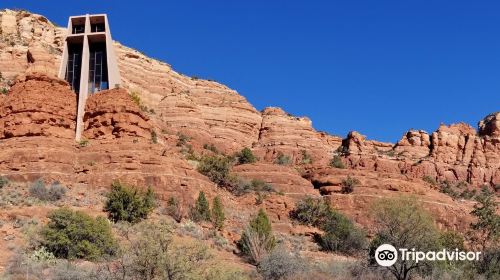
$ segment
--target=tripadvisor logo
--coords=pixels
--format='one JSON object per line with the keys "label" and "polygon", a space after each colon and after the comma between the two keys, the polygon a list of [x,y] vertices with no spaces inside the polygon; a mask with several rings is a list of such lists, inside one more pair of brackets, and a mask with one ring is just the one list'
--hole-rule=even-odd
{"label": "tripadvisor logo", "polygon": [[471,252],[459,251],[458,249],[450,250],[445,249],[438,251],[430,251],[426,252],[420,251],[416,251],[414,248],[410,250],[409,249],[401,248],[398,250],[393,246],[389,244],[382,244],[375,250],[375,261],[381,266],[387,267],[395,264],[399,257],[403,261],[409,260],[417,262],[422,261],[478,261],[480,257],[481,252]]}
{"label": "tripadvisor logo", "polygon": [[375,254],[375,259],[377,263],[381,266],[392,266],[397,261],[398,257],[397,251],[395,247],[389,244],[382,244],[376,249]]}

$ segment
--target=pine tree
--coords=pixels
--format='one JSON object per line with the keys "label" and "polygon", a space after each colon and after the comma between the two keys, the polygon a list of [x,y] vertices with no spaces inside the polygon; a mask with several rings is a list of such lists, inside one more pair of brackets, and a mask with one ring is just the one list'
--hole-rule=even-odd
{"label": "pine tree", "polygon": [[203,191],[200,191],[199,195],[194,207],[191,212],[191,216],[192,220],[196,222],[205,221],[210,221],[210,217],[211,215],[210,210],[209,203]]}
{"label": "pine tree", "polygon": [[263,256],[272,250],[276,246],[276,241],[274,236],[272,230],[271,224],[267,215],[263,209],[261,208],[255,218],[251,220],[249,224],[246,228],[242,234],[241,238],[238,242],[238,246],[243,253],[251,258],[254,263],[258,264]]}
{"label": "pine tree", "polygon": [[225,219],[225,215],[223,206],[219,196],[217,196],[213,199],[212,214],[212,223],[215,229],[220,231],[223,227]]}

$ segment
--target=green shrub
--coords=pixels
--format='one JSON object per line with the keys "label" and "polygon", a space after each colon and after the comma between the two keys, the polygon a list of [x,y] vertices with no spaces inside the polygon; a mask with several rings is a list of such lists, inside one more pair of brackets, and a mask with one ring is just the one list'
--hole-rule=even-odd
{"label": "green shrub", "polygon": [[2,87],[2,89],[0,91],[1,94],[6,95],[8,94],[8,89],[4,87]]}
{"label": "green shrub", "polygon": [[216,154],[220,153],[219,152],[217,148],[216,148],[214,144],[204,144],[203,147],[205,149],[211,151]]}
{"label": "green shrub", "polygon": [[94,218],[80,211],[75,211],[65,208],[61,208],[50,213],[48,223],[42,230],[42,245],[55,256],[59,258],[72,259],[84,259],[94,261],[106,257],[115,255],[117,251],[117,245],[112,235],[110,226],[108,222],[105,218],[101,217]]}
{"label": "green shrub", "polygon": [[130,93],[130,96],[132,100],[137,106],[141,106],[141,99],[138,93],[139,92],[134,91]]}
{"label": "green shrub", "polygon": [[220,186],[226,186],[230,185],[231,181],[230,171],[231,167],[232,160],[228,157],[221,155],[214,155],[210,156],[203,156],[201,159],[197,169],[201,173],[209,178],[211,181]]}
{"label": "green shrub", "polygon": [[[409,197],[401,197],[394,199],[385,198],[377,201],[371,211],[374,219],[376,229],[376,233],[370,244],[369,248],[368,261],[372,264],[376,263],[374,255],[377,247],[382,244],[390,244],[397,248],[418,248],[419,251],[436,251],[440,249],[439,238],[439,233],[436,228],[432,217],[415,198]],[[386,268],[397,279],[412,279],[416,274],[425,273],[421,270],[433,264],[425,260],[417,263],[413,260],[404,260],[398,259],[394,265]]]}
{"label": "green shrub", "polygon": [[90,143],[88,139],[81,139],[78,143],[79,146],[81,147],[85,147],[89,145]]}
{"label": "green shrub", "polygon": [[29,190],[31,196],[38,198],[39,200],[46,201],[55,201],[59,200],[63,198],[66,192],[66,188],[60,185],[59,182],[54,182],[51,186],[47,188],[44,183],[43,180],[39,179],[39,180],[35,181]]}
{"label": "green shrub", "polygon": [[315,199],[307,197],[296,204],[296,207],[290,213],[290,217],[302,224],[316,227],[324,231],[324,234],[315,236],[316,242],[326,251],[337,251],[348,254],[355,254],[365,247],[366,242],[365,233],[353,224],[349,219],[333,209],[324,201],[320,199]]}
{"label": "green shrub", "polygon": [[435,178],[428,175],[424,175],[426,176],[423,176],[422,180],[434,186],[435,184],[436,186],[437,182]]}
{"label": "green shrub", "polygon": [[10,182],[8,178],[3,176],[0,176],[0,189],[8,185]]}
{"label": "green shrub", "polygon": [[439,184],[439,191],[445,194],[446,194],[454,199],[469,199],[467,200],[473,199],[477,194],[477,192],[475,188],[470,189],[467,183],[462,181],[453,183],[448,181],[444,181]]}
{"label": "green shrub", "polygon": [[279,165],[289,165],[291,162],[291,158],[289,156],[282,154],[284,153],[279,152],[277,157],[274,162]]}
{"label": "green shrub", "polygon": [[183,146],[192,139],[190,137],[186,136],[186,135],[179,132],[178,134],[177,132],[178,140],[176,146],[179,147]]}
{"label": "green shrub", "polygon": [[341,192],[344,194],[352,193],[353,192],[355,187],[360,184],[360,181],[356,178],[349,176],[346,179],[342,180],[341,185]]}
{"label": "green shrub", "polygon": [[300,153],[301,151],[301,163],[304,164],[311,164],[312,162],[312,158],[310,154],[305,150],[301,150]]}
{"label": "green shrub", "polygon": [[500,218],[497,197],[494,193],[490,191],[488,187],[483,186],[480,193],[474,198],[476,202],[470,214],[475,217],[475,222],[470,224],[469,240],[477,251],[482,251],[483,255],[480,261],[474,266],[477,272],[485,276],[486,279],[499,279],[500,275],[500,269],[499,265],[500,259]]}
{"label": "green shrub", "polygon": [[225,219],[224,207],[219,196],[216,196],[213,200],[211,214],[211,220],[213,225],[216,230],[220,230],[223,228]]}
{"label": "green shrub", "polygon": [[325,232],[323,235],[316,236],[316,240],[324,251],[340,252],[353,255],[359,253],[364,248],[366,241],[365,233],[361,229],[357,227],[345,216],[335,211],[330,210],[325,218],[325,223],[319,227]]}
{"label": "green shrub", "polygon": [[344,169],[346,168],[339,155],[334,155],[331,161],[330,162],[330,166],[335,168]]}
{"label": "green shrub", "polygon": [[459,233],[455,231],[449,231],[441,232],[439,236],[439,242],[441,246],[442,247],[447,249],[451,251],[457,249],[461,251],[465,250],[464,241],[464,240],[463,236]]}
{"label": "green shrub", "polygon": [[137,188],[124,185],[117,181],[113,182],[111,191],[107,195],[107,200],[105,203],[104,211],[108,212],[108,218],[114,222],[124,221],[136,223],[143,219],[146,219],[149,214],[154,208],[156,203],[155,195],[151,188],[148,188],[146,192],[140,192]]}
{"label": "green shrub", "polygon": [[242,164],[253,163],[257,161],[257,159],[254,155],[251,149],[245,147],[238,153],[236,155],[237,160],[239,164]]}
{"label": "green shrub", "polygon": [[197,199],[194,206],[191,210],[191,219],[196,222],[205,221],[210,221],[211,217],[210,209],[208,200],[207,200],[204,192],[200,191]]}
{"label": "green shrub", "polygon": [[272,230],[271,224],[267,215],[263,209],[261,208],[255,218],[251,220],[249,224],[243,232],[241,238],[238,242],[238,246],[241,251],[244,255],[248,256],[252,262],[258,264],[264,255],[271,251],[276,245],[276,241],[274,236]]}
{"label": "green shrub", "polygon": [[158,139],[157,134],[155,130],[151,130],[151,141],[153,144],[157,144],[158,143]]}
{"label": "green shrub", "polygon": [[273,186],[260,179],[253,179],[250,181],[242,179],[238,179],[237,181],[232,183],[232,185],[231,192],[237,196],[246,194],[252,192],[275,192],[275,190]]}
{"label": "green shrub", "polygon": [[307,197],[302,200],[298,202],[293,210],[291,211],[289,215],[292,219],[297,221],[302,224],[312,226],[319,227],[323,224],[328,214],[331,209],[329,205],[325,201],[321,199],[315,199],[311,197]]}

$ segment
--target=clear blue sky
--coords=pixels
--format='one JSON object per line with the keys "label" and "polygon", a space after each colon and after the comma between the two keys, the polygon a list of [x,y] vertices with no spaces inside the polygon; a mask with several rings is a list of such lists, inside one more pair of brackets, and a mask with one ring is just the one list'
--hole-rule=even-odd
{"label": "clear blue sky", "polygon": [[278,106],[295,115],[305,115],[311,118],[316,129],[344,136],[351,130],[357,130],[374,140],[397,141],[405,131],[411,128],[434,131],[441,122],[448,123],[464,121],[476,127],[477,122],[488,113],[500,110],[500,1],[425,0],[333,1],[227,1],[204,0],[196,1],[42,1],[2,0],[0,8],[23,8],[43,15],[65,27],[69,15],[92,13],[108,13],[114,39],[170,64],[181,73],[217,80],[240,92],[259,110],[269,106]]}

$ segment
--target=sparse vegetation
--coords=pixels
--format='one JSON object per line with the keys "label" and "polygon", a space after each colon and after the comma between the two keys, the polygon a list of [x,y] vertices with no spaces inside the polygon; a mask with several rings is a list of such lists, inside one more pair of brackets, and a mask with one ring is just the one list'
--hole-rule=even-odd
{"label": "sparse vegetation", "polygon": [[244,164],[253,163],[257,161],[257,159],[254,155],[251,149],[245,147],[238,153],[235,156],[237,160],[238,164]]}
{"label": "sparse vegetation", "polygon": [[232,159],[223,155],[213,155],[209,156],[204,156],[202,157],[198,166],[198,171],[206,176],[213,182],[220,186],[227,186],[231,184],[232,179],[230,175],[230,171],[232,162]]}
{"label": "sparse vegetation", "polygon": [[258,272],[264,280],[276,280],[299,279],[304,279],[298,276],[305,276],[306,269],[306,265],[305,260],[293,254],[287,250],[283,247],[278,247],[273,250],[268,254],[263,257],[258,266],[257,269]]}
{"label": "sparse vegetation", "polygon": [[94,261],[106,257],[115,255],[117,251],[117,245],[112,235],[110,226],[106,219],[102,217],[94,218],[80,211],[74,211],[66,208],[62,208],[52,212],[49,216],[49,222],[42,230],[42,245],[55,256],[59,258],[72,259],[84,259]]}
{"label": "sparse vegetation", "polygon": [[8,93],[8,89],[6,87],[2,87],[0,90],[0,93],[4,95],[7,95]]}
{"label": "sparse vegetation", "polygon": [[211,215],[209,203],[203,191],[200,191],[197,199],[194,206],[191,210],[190,214],[191,220],[192,220],[196,222],[206,221],[210,221],[211,219]]}
{"label": "sparse vegetation", "polygon": [[339,155],[334,155],[330,162],[330,166],[335,168],[344,169],[346,168]]}
{"label": "sparse vegetation", "polygon": [[326,233],[316,236],[316,240],[324,251],[340,252],[351,255],[357,255],[365,247],[366,239],[364,231],[357,227],[346,217],[338,212],[333,210],[329,210],[324,219],[325,223],[319,227]]}
{"label": "sparse vegetation", "polygon": [[177,132],[178,140],[176,146],[179,147],[181,147],[187,144],[191,139],[190,137],[186,136],[186,135],[179,132],[178,134]]}
{"label": "sparse vegetation", "polygon": [[111,191],[107,195],[107,201],[105,202],[104,211],[108,212],[108,218],[114,222],[125,221],[132,223],[136,223],[143,219],[147,218],[154,208],[156,203],[155,199],[155,195],[151,188],[148,188],[146,192],[140,192],[137,188],[128,186],[123,184],[118,181],[113,182]]}
{"label": "sparse vegetation", "polygon": [[239,279],[247,279],[244,273],[227,265],[222,266],[216,265],[217,261],[209,251],[207,247],[198,241],[181,242],[173,238],[173,230],[170,225],[162,221],[154,223],[150,222],[144,222],[135,225],[127,231],[134,232],[135,238],[128,239],[124,246],[123,253],[116,262],[105,264],[97,271],[101,279],[114,280],[153,279],[183,280],[193,279],[218,279],[222,280]]}
{"label": "sparse vegetation", "polygon": [[238,179],[236,183],[233,183],[233,187],[231,188],[231,192],[237,196],[246,194],[251,192],[255,192],[259,193],[264,192],[266,193],[275,192],[275,190],[273,186],[260,179],[253,179],[250,181],[242,179]]}
{"label": "sparse vegetation", "polygon": [[319,227],[324,223],[329,211],[331,211],[331,207],[322,199],[315,199],[308,196],[297,203],[294,209],[290,212],[289,216],[294,220],[302,224],[312,226]]}
{"label": "sparse vegetation", "polygon": [[291,158],[287,155],[282,154],[284,153],[279,152],[277,157],[274,162],[279,165],[289,165],[291,162]]}
{"label": "sparse vegetation", "polygon": [[275,237],[272,232],[271,224],[267,215],[263,209],[260,209],[256,217],[251,220],[248,225],[243,232],[241,238],[238,242],[238,246],[242,253],[248,257],[252,263],[259,264],[263,256],[269,252],[275,247],[276,243]]}
{"label": "sparse vegetation", "polygon": [[290,211],[290,217],[302,224],[314,226],[324,231],[324,235],[317,235],[315,239],[322,249],[328,251],[336,251],[348,254],[356,254],[364,247],[366,242],[365,233],[357,227],[347,218],[333,209],[324,201],[320,199],[314,199],[310,197],[306,198],[298,202],[294,210]]}
{"label": "sparse vegetation", "polygon": [[157,134],[155,130],[151,130],[151,141],[153,144],[157,144],[158,142],[158,138]]}
{"label": "sparse vegetation", "polygon": [[85,147],[89,145],[90,143],[88,139],[82,138],[84,139],[81,139],[78,143],[79,146],[81,147]]}
{"label": "sparse vegetation", "polygon": [[[448,181],[444,181],[439,184],[439,191],[448,195],[454,199],[468,199],[468,200],[472,199],[476,196],[477,192],[475,188],[469,188],[468,184],[465,182],[459,182],[453,183]],[[484,188],[489,188],[485,186]]]}
{"label": "sparse vegetation", "polygon": [[225,214],[223,205],[221,200],[219,196],[216,196],[213,200],[212,204],[211,215],[211,220],[215,230],[220,230],[223,228],[225,219]]}
{"label": "sparse vegetation", "polygon": [[29,190],[30,195],[42,201],[55,201],[59,200],[63,198],[66,192],[66,188],[58,182],[52,183],[47,189],[43,180],[39,179],[33,183]]}
{"label": "sparse vegetation", "polygon": [[310,154],[305,150],[302,150],[300,151],[301,155],[301,163],[304,164],[311,164],[312,162],[312,158]]}
{"label": "sparse vegetation", "polygon": [[8,178],[3,176],[0,176],[0,189],[4,187],[5,186],[7,186],[10,182]]}
{"label": "sparse vegetation", "polygon": [[153,109],[149,110],[147,106],[145,106],[141,100],[139,92],[135,91],[133,91],[129,93],[129,94],[132,100],[140,109],[142,111],[147,113],[148,112],[154,114],[154,110]]}
{"label": "sparse vegetation", "polygon": [[179,202],[177,198],[173,197],[170,197],[167,201],[167,206],[165,210],[167,215],[171,216],[175,221],[179,223],[180,222],[182,221],[183,215],[180,202]]}
{"label": "sparse vegetation", "polygon": [[434,186],[438,183],[437,182],[435,178],[428,175],[424,175],[426,176],[423,176],[422,180],[428,183],[433,186]]}
{"label": "sparse vegetation", "polygon": [[206,144],[206,142],[203,146],[204,149],[207,150],[211,151],[216,154],[220,153],[219,152],[217,148],[216,148],[214,144]]}
{"label": "sparse vegetation", "polygon": [[360,181],[356,178],[349,176],[347,178],[342,180],[341,185],[341,192],[344,194],[348,194],[353,192],[355,187],[360,184]]}

